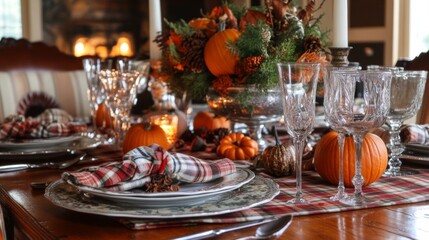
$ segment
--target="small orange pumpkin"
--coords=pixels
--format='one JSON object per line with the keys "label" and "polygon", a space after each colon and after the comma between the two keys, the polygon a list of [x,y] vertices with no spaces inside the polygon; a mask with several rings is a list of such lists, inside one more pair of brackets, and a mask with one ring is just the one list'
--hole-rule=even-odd
{"label": "small orange pumpkin", "polygon": [[[381,177],[386,169],[388,159],[388,155],[386,146],[382,139],[376,135],[371,133],[366,133],[362,147],[362,175],[364,178],[364,187],[374,182]],[[339,180],[339,161],[338,142],[337,140],[338,132],[332,131],[323,136],[316,147],[314,155],[314,163],[316,170],[322,178],[337,186]],[[353,138],[354,137],[348,136],[345,138],[344,149],[344,162],[343,166],[344,184],[347,187],[353,187],[352,179],[355,174],[355,148]]]}
{"label": "small orange pumpkin", "polygon": [[232,160],[249,160],[253,157],[257,155],[258,151],[258,145],[256,141],[242,133],[238,132],[239,133],[231,133],[221,140],[219,145],[217,149],[217,154],[223,157],[226,157]]}
{"label": "small orange pumpkin", "polygon": [[229,120],[226,118],[222,116],[215,116],[215,114],[210,112],[205,111],[201,111],[196,114],[194,118],[193,125],[194,130],[201,129],[205,129],[209,131],[212,131],[218,128],[225,128],[230,129],[231,124]]}
{"label": "small orange pumpkin", "polygon": [[108,107],[103,103],[100,103],[98,107],[96,113],[96,117],[95,122],[96,120],[96,126],[99,128],[112,128],[113,126],[112,119],[111,121],[110,111]]}
{"label": "small orange pumpkin", "polygon": [[204,59],[207,67],[212,74],[216,76],[234,74],[239,59],[237,55],[231,52],[232,51],[228,48],[228,44],[233,43],[239,38],[240,34],[239,30],[233,29],[226,29],[226,30],[218,32],[211,37],[206,44],[204,51]]}
{"label": "small orange pumpkin", "polygon": [[166,134],[160,126],[153,124],[149,122],[144,122],[137,124],[133,125],[127,132],[124,139],[123,144],[123,152],[126,153],[131,150],[138,147],[143,146],[148,146],[155,143],[159,145],[165,149],[169,149],[169,144],[167,140]]}

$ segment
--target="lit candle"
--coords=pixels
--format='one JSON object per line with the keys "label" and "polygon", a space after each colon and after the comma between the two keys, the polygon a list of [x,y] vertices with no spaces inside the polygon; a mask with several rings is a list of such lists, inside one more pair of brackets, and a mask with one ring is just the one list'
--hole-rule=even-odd
{"label": "lit candle", "polygon": [[161,51],[157,45],[154,41],[156,37],[162,30],[162,26],[161,9],[160,0],[149,0],[149,22],[150,28],[149,26],[150,32],[149,31],[150,51],[150,59],[154,60],[162,58],[161,57]]}
{"label": "lit candle", "polygon": [[348,46],[348,12],[347,1],[349,0],[334,0],[333,3],[333,36],[332,38],[333,42],[332,47],[343,48],[347,48]]}
{"label": "lit candle", "polygon": [[150,116],[150,120],[152,123],[157,125],[161,127],[164,131],[166,135],[168,143],[169,143],[171,149],[173,147],[176,140],[177,134],[178,121],[178,117],[176,115],[170,114],[164,114],[160,115]]}

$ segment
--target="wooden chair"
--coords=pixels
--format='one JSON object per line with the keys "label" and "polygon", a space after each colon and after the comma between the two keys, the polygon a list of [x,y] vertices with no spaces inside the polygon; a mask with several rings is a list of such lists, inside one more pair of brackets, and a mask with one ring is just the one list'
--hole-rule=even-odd
{"label": "wooden chair", "polygon": [[[427,52],[421,53],[421,54],[412,60],[408,62],[404,65],[405,70],[425,70],[429,72],[429,51]],[[429,123],[429,84],[427,79],[424,95],[423,97],[422,104],[420,111],[420,114],[417,116],[416,123],[421,124],[425,124]]]}
{"label": "wooden chair", "polygon": [[77,57],[63,53],[53,46],[50,46],[42,42],[31,42],[25,39],[2,38],[0,41],[0,121],[9,115],[19,113],[23,100],[27,100],[35,109],[38,99],[32,98],[32,93],[44,93],[43,97],[53,98],[58,104],[62,108],[75,117],[85,119],[90,118],[90,113],[87,95],[87,86],[85,74],[83,70],[82,58]]}
{"label": "wooden chair", "polygon": [[[0,123],[7,115],[16,113],[21,110],[17,105],[28,98],[32,92],[44,92],[58,102],[59,106],[77,118],[89,118],[90,113],[87,95],[87,85],[82,63],[83,57],[96,57],[92,56],[77,57],[63,53],[54,46],[50,46],[43,42],[31,42],[25,39],[2,38],[0,41]],[[137,104],[133,106],[132,113],[137,114],[142,114],[142,109],[148,109],[153,103],[150,93],[139,94]]]}
{"label": "wooden chair", "polygon": [[83,70],[82,62],[82,58],[78,58],[71,55],[68,55],[60,51],[55,46],[49,46],[43,42],[30,42],[25,39],[2,38],[0,41],[0,71],[4,71],[22,69],[35,69],[58,70],[64,71],[77,70]]}

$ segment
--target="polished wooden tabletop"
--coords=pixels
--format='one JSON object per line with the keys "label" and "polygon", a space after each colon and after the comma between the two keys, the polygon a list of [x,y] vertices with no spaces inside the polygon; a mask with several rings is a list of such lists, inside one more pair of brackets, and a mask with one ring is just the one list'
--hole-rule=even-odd
{"label": "polished wooden tabletop", "polygon": [[[115,218],[75,212],[56,206],[43,196],[44,191],[31,188],[30,183],[55,180],[59,178],[62,171],[54,169],[34,169],[0,174],[0,200],[5,209],[9,219],[8,223],[13,222],[15,239],[155,239],[159,240],[173,238],[201,231],[229,226],[231,224],[204,224],[195,226],[164,228],[149,230],[131,230],[115,220]],[[320,214],[294,217],[292,224],[279,239],[429,239],[429,202],[420,202],[422,203],[400,205],[335,213]],[[223,235],[217,239],[233,239],[254,234],[256,227],[233,232]],[[67,170],[79,169],[84,165],[80,164]],[[119,157],[119,154],[111,154]]]}

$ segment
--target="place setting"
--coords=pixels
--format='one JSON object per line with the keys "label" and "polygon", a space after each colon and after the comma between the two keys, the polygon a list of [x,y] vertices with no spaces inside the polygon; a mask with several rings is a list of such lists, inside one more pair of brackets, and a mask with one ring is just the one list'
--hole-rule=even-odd
{"label": "place setting", "polygon": [[[62,178],[50,184],[45,191],[45,197],[58,206],[75,211],[107,216],[135,218],[161,219],[182,218],[217,215],[244,210],[271,201],[279,192],[279,186],[270,179],[257,176],[251,170],[244,168],[237,168],[231,160],[225,159],[206,161],[184,154],[167,152],[158,145],[152,145],[148,147],[140,147],[127,153],[122,162],[109,163],[104,165],[82,169],[76,172],[64,172]],[[171,174],[175,178],[155,180],[157,176],[156,172],[161,173],[160,178],[165,178],[164,174]],[[131,176],[124,177],[124,172],[134,172]],[[107,178],[102,176],[111,176]]]}
{"label": "place setting", "polygon": [[102,144],[104,140],[98,135],[88,135],[86,123],[76,122],[73,119],[68,113],[61,109],[55,108],[49,108],[36,117],[26,117],[22,115],[10,115],[0,126],[0,160],[2,164],[29,162],[38,162],[50,160],[55,161],[55,159],[68,158],[81,155],[85,151],[95,148]]}

